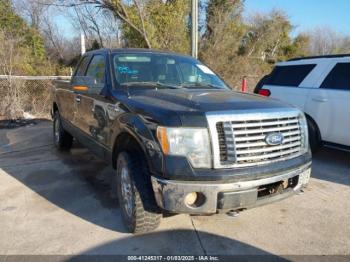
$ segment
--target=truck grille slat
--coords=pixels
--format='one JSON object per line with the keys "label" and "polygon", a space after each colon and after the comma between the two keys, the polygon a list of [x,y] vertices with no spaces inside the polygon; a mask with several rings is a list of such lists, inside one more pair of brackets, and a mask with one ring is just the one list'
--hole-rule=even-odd
{"label": "truck grille slat", "polygon": [[259,155],[254,156],[240,157],[237,158],[238,161],[255,160],[260,159],[264,159],[268,160],[270,158],[278,157],[289,154],[298,152],[299,150],[299,148],[295,148],[287,151],[278,152],[274,153]]}
{"label": "truck grille slat", "polygon": [[287,126],[267,128],[260,128],[262,127],[255,129],[238,129],[237,132],[235,128],[235,134],[236,136],[243,135],[258,133],[259,134],[264,134],[278,131],[278,132],[286,130],[297,130],[299,129],[299,125],[295,125],[291,126]]}
{"label": "truck grille slat", "polygon": [[[247,141],[258,140],[264,139],[266,136],[267,135],[258,135],[256,136],[245,136],[235,137],[235,140],[236,144],[238,142],[244,141],[243,142]],[[288,132],[284,133],[285,136],[300,135],[300,131],[298,130],[296,131]]]}
{"label": "truck grille slat", "polygon": [[237,150],[237,155],[251,154],[258,153],[262,153],[279,150],[284,149],[292,148],[293,147],[297,147],[301,145],[300,141],[293,143],[287,143],[280,146],[269,146],[264,148],[260,148],[256,149],[257,148],[245,150]]}
{"label": "truck grille slat", "polygon": [[[276,122],[272,121],[266,122],[257,121],[254,123],[240,123],[236,124],[236,123],[231,126],[234,128],[242,128],[255,127],[268,126],[272,126],[276,125]],[[282,123],[283,125],[288,124],[297,124],[298,122],[298,120],[294,119],[290,120],[283,120],[279,121],[280,126]]]}
{"label": "truck grille slat", "polygon": [[[303,140],[303,130],[301,130],[300,115],[298,111],[292,111],[285,115],[281,114],[243,114],[228,116],[223,120],[216,121],[216,130],[219,142],[220,160],[220,165],[224,167],[237,166],[248,166],[264,164],[273,161],[277,161],[294,157],[299,155],[302,150]],[[283,134],[283,142],[277,145],[272,145],[267,143],[267,136],[272,133]]]}
{"label": "truck grille slat", "polygon": [[[266,147],[266,142],[257,142],[251,143],[247,142],[249,143],[236,143],[236,148],[245,148],[262,147]],[[300,135],[296,136],[285,139],[284,140],[285,143],[290,142],[299,141],[300,139]]]}

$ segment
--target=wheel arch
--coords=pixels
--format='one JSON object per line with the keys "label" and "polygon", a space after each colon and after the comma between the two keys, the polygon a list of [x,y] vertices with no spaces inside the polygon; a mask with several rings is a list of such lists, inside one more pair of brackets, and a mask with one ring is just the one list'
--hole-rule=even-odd
{"label": "wheel arch", "polygon": [[313,117],[306,113],[305,114],[305,115],[308,121],[309,121],[313,124],[316,129],[316,133],[317,137],[318,138],[320,143],[322,142],[322,135],[320,130],[318,126],[316,121],[313,118]]}
{"label": "wheel arch", "polygon": [[150,168],[148,159],[146,151],[138,139],[135,138],[135,136],[126,131],[122,131],[116,138],[113,145],[112,156],[112,165],[115,170],[116,168],[116,162],[118,154],[123,151],[132,152],[136,151],[139,155],[140,154],[146,164],[147,167],[150,171],[149,167]]}
{"label": "wheel arch", "polygon": [[54,115],[56,112],[57,110],[59,113],[59,109],[58,106],[56,102],[53,102],[52,106],[51,115],[51,116],[53,119]]}

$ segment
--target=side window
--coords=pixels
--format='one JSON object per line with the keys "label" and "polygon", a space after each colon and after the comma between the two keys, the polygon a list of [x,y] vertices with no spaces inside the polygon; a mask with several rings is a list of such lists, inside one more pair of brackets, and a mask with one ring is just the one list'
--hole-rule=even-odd
{"label": "side window", "polygon": [[88,67],[86,74],[86,76],[88,76],[92,77],[97,85],[100,86],[104,84],[105,82],[105,60],[104,56],[100,55],[94,55]]}
{"label": "side window", "polygon": [[321,85],[320,88],[336,89],[346,90],[350,90],[350,63],[338,63],[332,70],[328,75]]}
{"label": "side window", "polygon": [[77,70],[75,76],[84,76],[86,69],[90,59],[90,57],[86,56],[81,60],[81,61]]}
{"label": "side window", "polygon": [[308,74],[314,69],[316,65],[314,64],[309,64],[305,65],[301,65],[281,66],[276,66],[270,76],[266,79],[264,84],[269,85],[290,86],[298,87]]}

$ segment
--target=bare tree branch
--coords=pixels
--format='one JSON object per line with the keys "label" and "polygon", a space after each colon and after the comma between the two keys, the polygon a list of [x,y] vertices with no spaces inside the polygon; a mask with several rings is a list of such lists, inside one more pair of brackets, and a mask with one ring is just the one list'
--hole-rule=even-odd
{"label": "bare tree branch", "polygon": [[148,35],[144,33],[146,32],[142,30],[129,19],[128,13],[124,6],[124,5],[119,2],[116,5],[121,9],[120,11],[112,4],[106,1],[103,2],[105,3],[100,3],[101,7],[107,8],[108,9],[112,11],[116,16],[135,30],[139,33],[141,34],[141,35],[144,39],[148,48],[152,48],[147,36]]}
{"label": "bare tree branch", "polygon": [[[125,7],[124,4],[119,1],[101,0],[94,0],[78,1],[80,2],[74,1],[71,3],[46,3],[38,0],[38,4],[39,3],[43,5],[48,5],[60,7],[71,7],[75,9],[79,6],[93,5],[97,8],[107,9],[114,13],[115,16],[122,21],[132,28],[140,34],[144,40],[148,48],[151,48],[151,44],[148,37],[147,32],[145,25],[144,16],[141,9],[139,2],[135,0],[133,2],[138,12],[139,17],[142,25],[141,28],[133,22],[131,20],[129,16],[128,12]],[[96,25],[95,21],[89,20],[95,25],[93,30],[97,33],[101,44],[102,40],[100,30]],[[85,30],[83,30],[85,35],[87,35]],[[78,13],[77,16],[79,18]],[[81,23],[81,19],[79,22]]]}

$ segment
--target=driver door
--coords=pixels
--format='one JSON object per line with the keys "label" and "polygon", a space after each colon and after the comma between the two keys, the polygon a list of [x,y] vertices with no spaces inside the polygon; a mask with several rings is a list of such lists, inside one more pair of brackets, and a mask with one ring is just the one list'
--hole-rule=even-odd
{"label": "driver door", "polygon": [[101,145],[107,146],[109,132],[107,131],[108,119],[107,109],[109,104],[112,102],[102,95],[102,91],[106,86],[106,59],[104,55],[100,54],[95,54],[92,58],[87,68],[85,75],[85,86],[87,87],[87,91],[81,94],[78,110],[79,119],[78,120],[78,126],[88,137],[87,142],[95,149],[94,143],[97,143]]}

